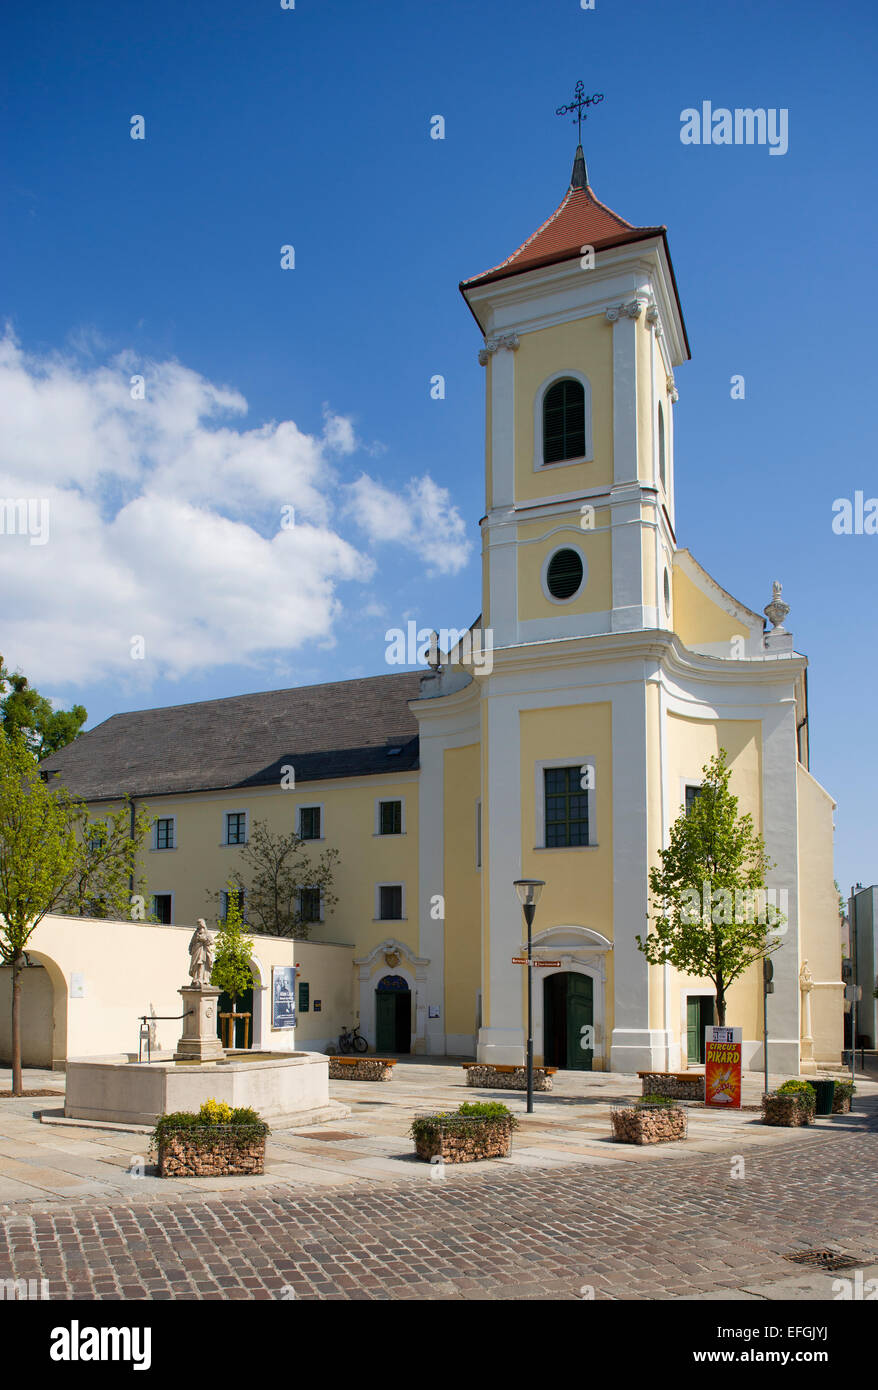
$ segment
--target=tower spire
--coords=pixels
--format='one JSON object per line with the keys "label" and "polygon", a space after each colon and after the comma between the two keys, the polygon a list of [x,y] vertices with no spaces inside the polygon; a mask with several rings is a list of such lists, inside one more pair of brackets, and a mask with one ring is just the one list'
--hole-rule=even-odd
{"label": "tower spire", "polygon": [[583,149],[580,143],[577,147],[574,161],[570,185],[571,189],[575,189],[579,188],[584,189],[588,187],[588,174]]}

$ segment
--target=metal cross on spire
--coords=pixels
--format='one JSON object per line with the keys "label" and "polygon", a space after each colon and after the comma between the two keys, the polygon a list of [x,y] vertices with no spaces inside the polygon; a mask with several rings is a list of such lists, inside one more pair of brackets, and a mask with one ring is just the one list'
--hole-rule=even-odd
{"label": "metal cross on spire", "polygon": [[604,99],[603,94],[598,93],[585,97],[583,83],[580,79],[576,84],[573,101],[556,109],[556,114],[560,115],[575,112],[574,118],[578,125],[578,144],[581,145],[581,126],[583,119],[588,119],[584,109],[591,105],[599,103]]}

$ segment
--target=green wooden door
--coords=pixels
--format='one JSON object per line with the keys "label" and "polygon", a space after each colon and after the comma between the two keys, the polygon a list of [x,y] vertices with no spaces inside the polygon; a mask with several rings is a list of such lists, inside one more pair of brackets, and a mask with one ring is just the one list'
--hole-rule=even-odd
{"label": "green wooden door", "polygon": [[566,1004],[567,1068],[592,1071],[593,1047],[583,1046],[589,1039],[586,1029],[593,1040],[594,1009],[593,1004],[593,982],[591,977],[569,971],[566,975]]}
{"label": "green wooden door", "polygon": [[397,995],[392,992],[377,990],[376,995],[376,1051],[378,1054],[396,1051],[396,1005]]}
{"label": "green wooden door", "polygon": [[714,998],[709,995],[687,997],[687,1058],[689,1065],[703,1065],[705,1060],[705,1029],[712,1025],[714,1016]]}
{"label": "green wooden door", "polygon": [[699,997],[690,995],[687,999],[687,1060],[690,1065],[698,1065],[700,1060],[700,1020],[701,1014]]}

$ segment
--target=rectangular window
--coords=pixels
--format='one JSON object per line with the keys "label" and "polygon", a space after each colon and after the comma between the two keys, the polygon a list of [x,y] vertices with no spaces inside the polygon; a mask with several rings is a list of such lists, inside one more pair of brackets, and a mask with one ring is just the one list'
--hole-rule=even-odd
{"label": "rectangular window", "polygon": [[403,891],[401,885],[382,885],[379,890],[379,916],[381,920],[402,920],[402,901]]}
{"label": "rectangular window", "polygon": [[402,833],[402,803],[398,800],[381,801],[379,808],[379,835],[398,835]]}
{"label": "rectangular window", "polygon": [[695,803],[701,791],[701,785],[687,784],[685,788],[685,810],[688,815]]}
{"label": "rectangular window", "polygon": [[321,893],[319,887],[308,887],[300,889],[300,912],[303,921],[308,923],[319,922],[321,913]]}
{"label": "rectangular window", "polygon": [[246,812],[234,812],[226,814],[226,836],[225,843],[229,845],[242,844],[246,843]]}
{"label": "rectangular window", "polygon": [[581,786],[582,768],[578,765],[571,767],[544,769],[545,807],[545,844],[547,848],[589,845],[588,804],[588,792]]}
{"label": "rectangular window", "polygon": [[155,823],[155,849],[160,850],[175,849],[175,820],[172,816],[167,818],[158,818]]}
{"label": "rectangular window", "polygon": [[304,840],[319,840],[321,836],[321,806],[311,806],[299,808],[299,837]]}
{"label": "rectangular window", "polygon": [[228,915],[230,898],[233,896],[238,899],[241,910],[243,921],[245,912],[245,895],[244,891],[233,894],[226,890],[222,890],[220,894],[220,916],[222,920],[226,919]]}
{"label": "rectangular window", "polygon": [[152,914],[159,924],[168,925],[172,923],[172,895],[168,893],[166,894],[154,894],[152,898]]}

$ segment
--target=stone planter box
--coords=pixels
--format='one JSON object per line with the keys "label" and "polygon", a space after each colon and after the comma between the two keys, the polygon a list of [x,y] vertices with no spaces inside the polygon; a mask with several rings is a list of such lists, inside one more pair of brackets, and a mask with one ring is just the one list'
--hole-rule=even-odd
{"label": "stone planter box", "polygon": [[355,1080],[379,1082],[389,1082],[392,1078],[392,1069],[396,1064],[396,1060],[371,1057],[359,1057],[329,1056],[329,1078],[340,1080]]}
{"label": "stone planter box", "polygon": [[705,1101],[705,1076],[699,1073],[681,1073],[641,1071],[637,1073],[642,1083],[642,1095],[657,1095],[676,1100]]}
{"label": "stone planter box", "polygon": [[652,1105],[636,1104],[629,1106],[615,1106],[610,1113],[615,1141],[641,1145],[655,1143],[679,1141],[687,1137],[687,1113],[682,1107],[675,1105]]}
{"label": "stone planter box", "polygon": [[[467,1086],[479,1088],[527,1090],[527,1073],[525,1067],[472,1063],[464,1065]],[[535,1092],[550,1092],[553,1088],[552,1078],[557,1068],[533,1067],[533,1088]]]}
{"label": "stone planter box", "polygon": [[815,1098],[804,1093],[796,1094],[780,1095],[776,1093],[763,1094],[762,1101],[763,1123],[774,1126],[799,1127],[812,1124],[815,1113]]}
{"label": "stone planter box", "polygon": [[447,1120],[437,1119],[436,1124],[414,1138],[416,1157],[426,1162],[440,1156],[447,1163],[460,1163],[508,1156],[511,1145],[512,1128],[511,1117],[495,1119],[449,1117]]}
{"label": "stone planter box", "polygon": [[243,1135],[233,1126],[217,1126],[195,1130],[189,1129],[172,1132],[162,1138],[158,1146],[158,1168],[160,1178],[210,1176],[264,1174],[266,1139],[245,1131]]}
{"label": "stone planter box", "polygon": [[832,1109],[832,1114],[845,1114],[851,1111],[853,1088],[852,1083],[836,1081]]}

